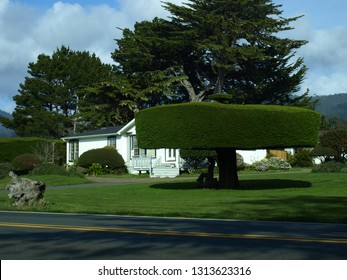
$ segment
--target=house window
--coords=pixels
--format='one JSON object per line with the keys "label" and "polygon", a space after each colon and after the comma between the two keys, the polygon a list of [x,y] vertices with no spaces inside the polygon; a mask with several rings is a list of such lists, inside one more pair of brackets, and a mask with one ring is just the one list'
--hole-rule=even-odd
{"label": "house window", "polygon": [[71,142],[70,140],[69,147],[69,161],[72,162],[78,159],[79,155],[79,141],[77,140],[72,140]]}
{"label": "house window", "polygon": [[176,149],[166,149],[165,152],[166,157],[166,161],[176,161]]}
{"label": "house window", "polygon": [[145,150],[146,154],[147,157],[151,157],[155,158],[156,156],[156,149],[147,149]]}
{"label": "house window", "polygon": [[137,139],[135,135],[134,135],[130,137],[131,142],[130,146],[131,152],[131,157],[136,157],[140,156],[140,153],[138,145]]}
{"label": "house window", "polygon": [[111,136],[107,138],[107,146],[111,147],[116,148],[116,138],[115,136]]}
{"label": "house window", "polygon": [[131,135],[130,141],[131,157],[155,157],[156,155],[156,150],[154,149],[143,149],[138,147],[138,143],[137,139],[135,135],[133,135],[132,137]]}

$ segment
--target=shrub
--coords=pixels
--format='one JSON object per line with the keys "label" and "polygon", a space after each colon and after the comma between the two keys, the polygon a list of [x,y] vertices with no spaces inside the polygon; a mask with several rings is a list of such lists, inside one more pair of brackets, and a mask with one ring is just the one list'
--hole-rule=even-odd
{"label": "shrub", "polygon": [[336,153],[332,148],[326,147],[322,147],[321,145],[317,145],[310,153],[312,157],[316,157],[322,162],[326,162],[330,160],[335,157]]}
{"label": "shrub", "polygon": [[327,161],[329,162],[325,162],[314,168],[313,168],[312,172],[317,173],[337,173],[346,172],[347,166],[346,162],[345,164],[340,162],[332,161]]}
{"label": "shrub", "polygon": [[284,160],[280,158],[276,157],[272,157],[267,159],[267,158],[257,162],[253,163],[253,168],[258,171],[277,170],[288,170],[292,168],[290,164]]}
{"label": "shrub", "polygon": [[2,179],[6,177],[6,175],[7,177],[12,168],[12,165],[9,163],[0,163],[0,179]]}
{"label": "shrub", "polygon": [[239,170],[243,170],[247,167],[246,166],[244,162],[244,160],[242,156],[243,155],[241,155],[238,153],[236,154],[237,158],[237,169]]}
{"label": "shrub", "polygon": [[105,168],[107,168],[114,171],[115,170],[124,168],[125,163],[122,157],[117,151],[116,149],[112,148],[99,148],[101,149],[96,149],[90,150],[82,154],[78,160],[77,165],[84,168],[89,168],[94,164],[98,164]]}
{"label": "shrub", "polygon": [[295,152],[294,156],[290,157],[290,161],[289,161],[292,166],[301,167],[312,167],[313,165],[313,157],[310,151],[306,149],[302,149]]}
{"label": "shrub", "polygon": [[26,174],[30,171],[37,165],[41,163],[41,161],[39,157],[37,155],[33,154],[23,154],[16,157],[12,160],[12,166],[15,173],[20,174]]}
{"label": "shrub", "polygon": [[94,176],[98,176],[103,175],[110,173],[107,168],[98,163],[93,163],[88,169],[88,174],[90,174]]}
{"label": "shrub", "polygon": [[78,175],[77,172],[73,171],[69,171],[69,170],[62,166],[57,165],[52,163],[42,163],[40,164],[35,166],[31,172],[29,172],[33,175],[61,175],[65,176]]}

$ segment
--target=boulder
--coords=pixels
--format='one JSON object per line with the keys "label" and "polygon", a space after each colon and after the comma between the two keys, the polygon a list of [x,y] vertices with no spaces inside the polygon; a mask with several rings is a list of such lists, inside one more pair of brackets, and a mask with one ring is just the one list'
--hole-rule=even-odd
{"label": "boulder", "polygon": [[15,198],[13,205],[18,207],[23,206],[26,204],[31,205],[35,204],[38,201],[43,198],[46,187],[45,183],[40,181],[36,181],[25,178],[19,178],[16,174],[11,171],[9,175],[13,180],[9,183],[8,183],[6,188],[10,193],[8,194],[9,198]]}

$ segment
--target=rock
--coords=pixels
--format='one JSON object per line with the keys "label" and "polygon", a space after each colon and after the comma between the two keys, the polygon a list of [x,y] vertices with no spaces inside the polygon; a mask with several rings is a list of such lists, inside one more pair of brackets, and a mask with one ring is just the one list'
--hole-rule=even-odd
{"label": "rock", "polygon": [[8,183],[6,188],[10,193],[8,194],[9,198],[13,198],[16,200],[12,205],[19,207],[25,205],[25,204],[32,205],[42,199],[46,188],[45,183],[40,181],[36,181],[25,178],[19,178],[16,174],[11,171],[9,175],[13,180],[9,183]]}

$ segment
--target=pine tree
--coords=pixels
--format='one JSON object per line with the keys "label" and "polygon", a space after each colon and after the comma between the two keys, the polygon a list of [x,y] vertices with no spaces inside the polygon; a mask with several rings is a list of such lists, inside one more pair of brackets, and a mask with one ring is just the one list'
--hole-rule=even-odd
{"label": "pine tree", "polygon": [[137,103],[141,101],[139,94],[131,86],[128,82],[128,79],[120,73],[116,73],[111,81],[94,84],[91,86],[82,88],[80,93],[83,93],[84,97],[80,102],[80,108],[78,116],[80,120],[80,129],[85,130],[111,126],[115,126],[125,124],[132,120],[134,117],[134,113],[137,108]]}
{"label": "pine tree", "polygon": [[63,45],[62,47],[54,52],[52,56],[43,54],[39,55],[36,62],[29,63],[28,70],[29,76],[25,78],[24,84],[20,84],[19,94],[13,97],[16,104],[12,120],[2,118],[1,122],[7,127],[15,130],[16,134],[20,136],[32,136],[50,138],[59,138],[77,130],[79,105],[79,101],[85,97],[80,90],[83,87],[89,86],[95,83],[109,80],[112,75],[112,66],[101,63],[100,59],[88,52],[73,51]]}

